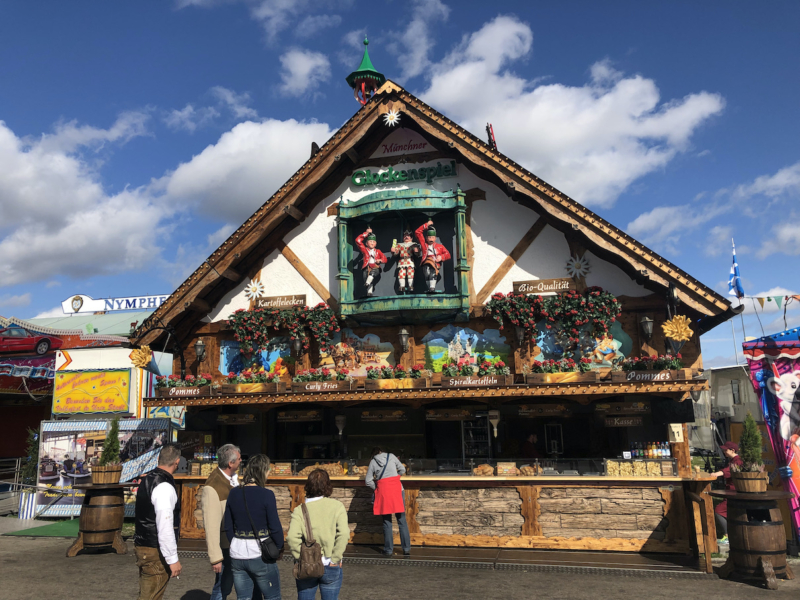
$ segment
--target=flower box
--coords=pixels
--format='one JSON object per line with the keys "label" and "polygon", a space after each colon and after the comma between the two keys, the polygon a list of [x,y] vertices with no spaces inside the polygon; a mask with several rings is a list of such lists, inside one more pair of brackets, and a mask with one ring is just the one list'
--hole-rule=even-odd
{"label": "flower box", "polygon": [[469,376],[454,376],[450,377],[443,374],[441,381],[441,388],[467,388],[509,386],[513,384],[513,375],[487,375],[481,376],[477,375]]}
{"label": "flower box", "polygon": [[222,384],[220,388],[220,393],[225,394],[232,394],[281,393],[286,391],[286,385],[284,382],[276,382],[272,383],[249,383],[227,384]]}
{"label": "flower box", "polygon": [[621,371],[613,371],[611,374],[611,381],[616,382],[639,383],[653,383],[679,381],[690,380],[692,377],[691,369],[680,369],[678,370],[643,370]]}
{"label": "flower box", "polygon": [[551,384],[574,383],[595,383],[599,381],[599,371],[582,372],[544,373],[531,373],[525,376],[525,384]]}
{"label": "flower box", "polygon": [[201,387],[168,387],[156,388],[156,397],[163,398],[196,397],[203,397],[211,395],[211,386],[203,386]]}
{"label": "flower box", "polygon": [[407,378],[403,379],[365,379],[365,390],[371,390],[406,389],[422,389],[431,387],[431,378]]}
{"label": "flower box", "polygon": [[299,393],[339,392],[342,391],[348,391],[357,389],[357,381],[348,381],[332,380],[330,381],[318,381],[296,382],[292,382],[292,392]]}

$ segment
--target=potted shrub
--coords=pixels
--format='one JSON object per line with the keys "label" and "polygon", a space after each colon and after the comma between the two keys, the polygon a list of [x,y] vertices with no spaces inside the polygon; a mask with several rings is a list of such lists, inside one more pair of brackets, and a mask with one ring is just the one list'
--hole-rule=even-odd
{"label": "potted shrub", "polygon": [[751,414],[748,412],[743,428],[739,443],[739,455],[742,461],[743,465],[731,465],[731,475],[734,486],[737,492],[762,493],[767,491],[768,476],[764,469],[764,464],[762,460],[762,439],[761,434]]}
{"label": "potted shrub", "polygon": [[429,388],[431,384],[431,372],[425,369],[424,365],[418,364],[407,369],[401,365],[394,367],[381,367],[367,366],[367,377],[365,381],[365,389],[371,390],[384,389],[412,389]]}
{"label": "potted shrub", "polygon": [[119,428],[119,418],[117,417],[112,421],[104,442],[101,456],[98,465],[91,467],[92,485],[115,484],[119,483],[122,470],[120,459]]}
{"label": "potted shrub", "polygon": [[280,376],[276,373],[268,373],[263,371],[254,373],[251,369],[243,371],[239,374],[232,372],[227,375],[227,383],[220,385],[220,392],[224,394],[237,393],[280,393],[285,391],[286,384],[280,380]]}
{"label": "potted shrub", "polygon": [[598,382],[599,378],[599,372],[592,369],[592,361],[584,356],[577,361],[571,358],[551,359],[543,361],[534,361],[532,366],[524,368],[525,382],[529,384],[586,383]]}

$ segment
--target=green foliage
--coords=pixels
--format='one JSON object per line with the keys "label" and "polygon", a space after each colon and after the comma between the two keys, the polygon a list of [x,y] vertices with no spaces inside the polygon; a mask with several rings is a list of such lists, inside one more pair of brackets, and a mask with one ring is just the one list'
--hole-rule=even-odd
{"label": "green foliage", "polygon": [[433,370],[434,368],[434,362],[430,348],[426,343],[424,353],[424,365],[426,369]]}
{"label": "green foliage", "polygon": [[755,466],[763,464],[762,459],[762,437],[755,421],[750,413],[748,412],[743,428],[739,443],[739,454],[743,462],[745,467]]}
{"label": "green foliage", "polygon": [[103,446],[102,454],[99,462],[99,466],[106,466],[120,464],[119,424],[119,418],[114,418],[108,431]]}
{"label": "green foliage", "polygon": [[38,429],[34,430],[29,428],[27,431],[26,450],[26,462],[22,465],[21,474],[23,484],[30,485],[36,485],[38,478],[37,473],[39,454],[39,434]]}

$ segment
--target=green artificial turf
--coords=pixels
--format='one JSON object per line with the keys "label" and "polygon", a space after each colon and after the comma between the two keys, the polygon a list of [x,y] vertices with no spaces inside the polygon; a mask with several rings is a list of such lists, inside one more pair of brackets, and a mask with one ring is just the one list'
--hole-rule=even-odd
{"label": "green artificial turf", "polygon": [[23,530],[5,534],[6,535],[15,536],[38,537],[69,537],[74,538],[78,536],[79,528],[79,518],[64,520]]}

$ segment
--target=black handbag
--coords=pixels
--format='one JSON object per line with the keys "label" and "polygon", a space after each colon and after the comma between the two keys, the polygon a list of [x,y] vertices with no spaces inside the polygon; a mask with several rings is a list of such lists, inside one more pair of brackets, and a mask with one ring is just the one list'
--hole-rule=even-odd
{"label": "black handbag", "polygon": [[269,533],[265,540],[260,540],[247,505],[245,489],[243,485],[242,491],[245,508],[248,515],[253,533],[256,540],[259,544],[261,551],[261,557],[264,562],[275,562],[279,557],[281,552]]}

